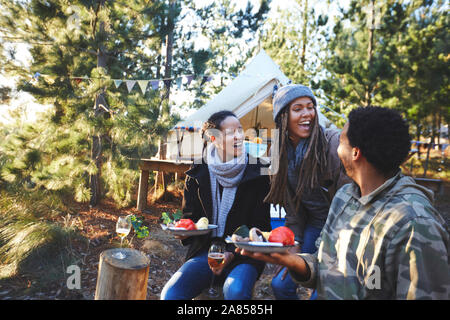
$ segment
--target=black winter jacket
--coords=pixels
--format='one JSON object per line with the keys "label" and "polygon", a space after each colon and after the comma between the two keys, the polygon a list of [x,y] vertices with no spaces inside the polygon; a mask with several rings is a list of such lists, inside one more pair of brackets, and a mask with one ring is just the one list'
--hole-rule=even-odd
{"label": "black winter jacket", "polygon": [[[246,167],[241,181],[238,186],[234,202],[227,217],[223,238],[231,236],[236,229],[242,225],[247,225],[249,228],[256,227],[263,231],[271,231],[270,216],[270,204],[262,202],[270,190],[270,183],[269,176],[265,175],[261,175],[261,168],[269,166],[249,156],[249,163]],[[202,217],[207,217],[211,224],[212,220],[212,196],[209,172],[207,164],[202,163],[200,164],[195,164],[186,173],[186,178],[182,208],[183,214],[183,218],[187,218],[196,222]],[[182,241],[183,245],[189,245],[186,257],[187,260],[198,254],[201,250],[208,250],[211,243],[211,234],[207,235],[190,237]],[[234,245],[228,244],[226,250],[234,253],[235,257],[228,267],[231,268],[241,263],[249,263],[255,266],[258,270],[258,277],[262,272],[266,263],[254,259],[236,254]]]}

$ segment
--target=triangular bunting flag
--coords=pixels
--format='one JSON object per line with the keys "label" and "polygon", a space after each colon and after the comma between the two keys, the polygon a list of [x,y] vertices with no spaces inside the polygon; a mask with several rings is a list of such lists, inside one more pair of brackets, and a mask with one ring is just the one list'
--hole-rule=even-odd
{"label": "triangular bunting flag", "polygon": [[158,90],[159,86],[159,81],[157,80],[153,80],[152,82],[151,80],[151,85],[153,90]]}
{"label": "triangular bunting flag", "polygon": [[167,79],[169,80],[164,80],[164,86],[167,88],[169,88],[171,84],[171,81],[173,80]]}
{"label": "triangular bunting flag", "polygon": [[212,80],[212,76],[203,76],[201,84],[202,85],[206,82],[208,82]]}
{"label": "triangular bunting flag", "polygon": [[190,76],[186,76],[187,81],[187,85],[190,85],[191,81],[195,78],[194,77],[193,75],[188,75]]}
{"label": "triangular bunting flag", "polygon": [[136,82],[135,80],[126,80],[126,85],[129,93],[130,93],[134,86]]}
{"label": "triangular bunting flag", "polygon": [[118,87],[119,89],[120,84],[121,86],[122,80],[116,79],[115,78],[114,83],[117,89]]}
{"label": "triangular bunting flag", "polygon": [[147,80],[139,80],[137,81],[139,86],[140,86],[142,93],[145,94],[147,87],[149,81]]}
{"label": "triangular bunting flag", "polygon": [[178,89],[181,89],[182,79],[183,78],[177,78],[176,80],[176,84]]}

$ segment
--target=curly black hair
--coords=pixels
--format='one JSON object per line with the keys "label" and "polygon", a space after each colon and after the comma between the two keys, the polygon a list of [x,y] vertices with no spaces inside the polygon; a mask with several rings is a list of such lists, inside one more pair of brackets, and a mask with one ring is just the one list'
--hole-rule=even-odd
{"label": "curly black hair", "polygon": [[360,107],[351,111],[348,118],[349,120],[347,135],[349,142],[352,147],[358,147],[369,163],[370,163],[381,173],[387,176],[395,173],[408,156],[411,145],[411,138],[408,131],[409,126],[397,111],[391,109],[374,106],[368,107]]}

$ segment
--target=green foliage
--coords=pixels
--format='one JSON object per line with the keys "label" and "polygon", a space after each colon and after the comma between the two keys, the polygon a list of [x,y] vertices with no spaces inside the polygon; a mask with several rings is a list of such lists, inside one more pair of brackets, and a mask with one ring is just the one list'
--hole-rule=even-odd
{"label": "green foliage", "polygon": [[108,188],[106,195],[113,199],[118,206],[119,207],[125,207],[132,203],[132,197],[136,190],[137,184],[139,177],[139,172],[136,167],[136,169],[130,169],[126,167],[122,167],[117,161],[111,161],[104,164],[102,170],[104,173],[103,178]]}
{"label": "green foliage", "polygon": [[398,109],[410,122],[412,131],[418,139],[422,136],[436,136],[439,125],[449,121],[449,106],[447,97],[449,64],[448,57],[450,51],[448,30],[449,22],[445,1],[371,1],[352,1],[347,9],[342,9],[340,16],[335,19],[333,29],[328,31],[327,56],[323,63],[329,75],[319,81],[318,86],[322,90],[328,104],[339,112],[347,113],[352,109],[359,106],[376,105]]}
{"label": "green foliage", "polygon": [[[112,79],[157,79],[195,73],[197,86],[193,90],[199,95],[194,106],[198,106],[222,87],[204,87],[200,80],[204,74],[236,72],[246,58],[245,54],[228,58],[228,49],[240,50],[236,39],[250,40],[263,22],[270,1],[263,0],[258,10],[254,10],[250,1],[245,10],[232,10],[228,0],[213,3],[204,9],[192,8],[201,29],[180,22],[188,14],[181,9],[190,10],[191,2],[182,0],[170,1],[67,1],[51,0],[43,2],[38,0],[22,1],[16,0],[3,3],[0,15],[0,33],[28,44],[33,63],[29,66],[18,63],[14,42],[0,41],[0,70],[4,75],[17,79],[17,90],[30,93],[38,103],[52,105],[51,112],[31,125],[11,127],[5,134],[5,140],[0,141],[0,181],[23,184],[31,188],[41,188],[72,193],[77,201],[87,202],[92,195],[91,182],[99,173],[103,194],[113,199],[120,206],[132,205],[138,178],[137,159],[155,156],[158,141],[180,119],[171,109],[169,88],[173,87],[167,81],[163,91],[147,90],[144,95],[136,86],[130,93],[124,84],[117,89]],[[194,39],[199,30],[212,40],[210,48],[194,50]],[[168,39],[173,34],[173,51],[167,53]],[[7,88],[0,88],[5,100],[13,93]],[[90,77],[89,80],[76,81],[75,77]],[[40,77],[31,80],[31,75],[41,73]],[[170,53],[174,61],[166,59]]]}
{"label": "green foliage", "polygon": [[138,238],[143,239],[141,238],[146,238],[149,234],[148,227],[147,227],[143,225],[144,219],[145,218],[139,217],[134,216],[136,215],[132,215],[130,216],[133,228]]}
{"label": "green foliage", "polygon": [[[0,178],[10,183],[25,183],[50,190],[66,190],[73,193],[77,201],[88,201],[90,196],[90,179],[99,172],[106,185],[101,189],[121,206],[130,205],[132,201],[133,185],[137,185],[136,159],[151,157],[155,152],[157,142],[179,118],[171,113],[169,103],[154,90],[147,90],[144,96],[137,88],[129,94],[125,86],[116,88],[111,79],[127,77],[149,79],[160,78],[159,71],[152,67],[161,52],[161,46],[167,33],[167,14],[174,20],[179,13],[179,7],[169,10],[166,1],[151,2],[137,1],[126,3],[71,1],[42,1],[33,0],[28,3],[13,1],[2,4],[3,11],[0,15],[0,26],[2,30],[30,44],[30,51],[33,61],[30,67],[15,62],[13,53],[3,56],[12,62],[2,70],[6,75],[18,78],[17,89],[32,94],[38,103],[53,105],[52,114],[42,118],[34,124],[12,129],[0,146],[3,164],[0,170]],[[93,156],[94,140],[97,136],[99,141],[99,154],[101,161],[96,162]],[[100,95],[103,99],[101,108],[92,108]],[[89,76],[91,80],[78,82],[72,79],[76,77]],[[31,82],[29,75],[37,72],[43,75]],[[3,41],[0,45],[0,51],[5,48]]]}
{"label": "green foliage", "polygon": [[15,183],[36,190],[40,188],[58,191],[66,190],[75,193],[75,198],[79,201],[86,200],[86,192],[89,175],[96,172],[97,168],[89,159],[89,134],[87,125],[83,118],[76,120],[71,128],[54,124],[49,120],[50,114],[32,124],[26,124],[22,129],[14,128],[0,141],[0,153],[3,159],[3,164],[0,168],[0,177],[10,183]]}
{"label": "green foliage", "polygon": [[302,0],[304,1],[298,1],[289,8],[284,10],[278,9],[275,15],[269,18],[263,30],[261,39],[262,47],[280,67],[284,74],[294,83],[299,83],[310,86],[314,84],[313,79],[318,75],[321,70],[320,58],[321,52],[325,45],[325,40],[322,35],[323,30],[323,25],[326,24],[327,17],[315,14],[314,3]]}
{"label": "green foliage", "polygon": [[62,260],[72,259],[68,256],[66,249],[70,246],[70,241],[76,237],[74,229],[55,224],[49,220],[68,211],[57,195],[44,191],[28,193],[22,191],[10,184],[9,190],[2,190],[0,194],[0,236],[0,278],[10,277],[20,272],[26,272],[30,273],[43,272],[45,268],[48,276],[56,271],[49,267],[55,262],[60,276],[64,277],[61,264]]}
{"label": "green foliage", "polygon": [[[174,55],[174,63],[175,69],[180,68],[191,71],[196,77],[196,84],[186,89],[192,92],[195,97],[193,104],[186,107],[200,108],[213,95],[218,93],[231,80],[232,76],[227,79],[226,75],[238,74],[244,64],[253,53],[256,47],[250,44],[258,37],[259,31],[264,23],[269,10],[270,0],[260,0],[258,9],[249,0],[244,10],[236,8],[232,0],[212,1],[209,5],[202,7],[191,1],[185,1],[186,5],[183,9],[183,14],[193,20],[188,28],[183,24],[178,24],[177,41],[183,45]],[[202,84],[203,73],[208,75],[215,74],[222,75],[219,81],[210,82]],[[197,36],[202,36],[209,40],[209,46],[196,48]],[[187,53],[192,53],[187,57]]]}
{"label": "green foliage", "polygon": [[173,213],[163,212],[161,216],[162,222],[162,223],[167,224],[172,223],[182,218],[182,211],[180,210],[178,210]]}

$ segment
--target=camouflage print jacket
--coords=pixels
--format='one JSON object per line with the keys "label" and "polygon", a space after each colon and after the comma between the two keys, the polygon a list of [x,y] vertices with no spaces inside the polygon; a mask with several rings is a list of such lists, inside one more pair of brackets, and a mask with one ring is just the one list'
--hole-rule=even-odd
{"label": "camouflage print jacket", "polygon": [[343,186],[333,199],[327,221],[317,242],[319,249],[315,254],[300,254],[305,260],[311,272],[310,279],[301,279],[298,274],[290,272],[294,280],[305,287],[316,288],[319,299],[450,299],[449,234],[445,222],[432,206],[433,192],[415,183],[413,179],[399,173],[368,195],[361,197],[359,187],[354,183]]}

